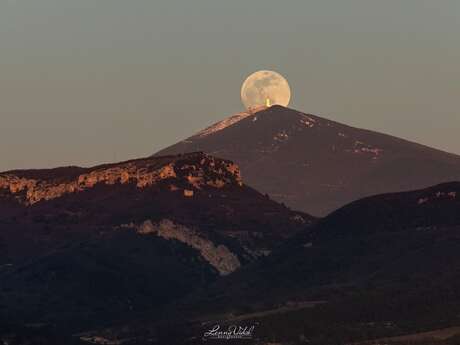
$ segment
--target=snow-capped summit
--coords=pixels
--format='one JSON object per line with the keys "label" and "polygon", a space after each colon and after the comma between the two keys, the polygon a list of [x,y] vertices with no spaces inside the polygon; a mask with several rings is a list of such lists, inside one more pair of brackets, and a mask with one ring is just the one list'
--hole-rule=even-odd
{"label": "snow-capped summit", "polygon": [[249,112],[242,112],[231,116],[208,127],[201,131],[197,133],[197,136],[202,137],[212,134],[224,129],[249,116],[253,115],[253,113]]}
{"label": "snow-capped summit", "polygon": [[157,153],[159,155],[201,151],[236,162],[240,166],[243,177],[248,184],[291,207],[317,215],[324,215],[351,201],[374,194],[417,189],[436,184],[460,179],[460,157],[388,135],[352,127],[320,117],[276,105],[262,110],[236,114],[188,138]]}
{"label": "snow-capped summit", "polygon": [[254,116],[258,112],[268,108],[265,106],[259,106],[261,107],[253,108],[243,112],[237,113],[222,120],[202,130],[195,135],[199,137],[204,137],[208,135],[213,134],[226,128],[240,121],[245,118],[250,116]]}

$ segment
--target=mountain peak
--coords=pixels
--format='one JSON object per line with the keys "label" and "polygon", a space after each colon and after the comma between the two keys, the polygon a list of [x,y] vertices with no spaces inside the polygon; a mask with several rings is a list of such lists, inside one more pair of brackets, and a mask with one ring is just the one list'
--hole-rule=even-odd
{"label": "mountain peak", "polygon": [[419,189],[427,186],[460,179],[460,157],[455,155],[388,135],[354,127],[278,105],[275,105],[255,112],[246,112],[237,114],[159,152],[155,155],[174,154],[197,151],[201,151],[236,162],[240,167],[246,183],[293,208],[317,215],[326,215],[341,206],[354,200],[377,194]]}

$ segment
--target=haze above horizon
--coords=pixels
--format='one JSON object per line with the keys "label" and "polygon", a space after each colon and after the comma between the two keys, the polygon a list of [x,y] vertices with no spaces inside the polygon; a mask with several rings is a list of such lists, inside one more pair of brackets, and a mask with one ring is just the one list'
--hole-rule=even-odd
{"label": "haze above horizon", "polygon": [[460,119],[457,102],[460,88],[460,3],[456,0],[432,0],[380,1],[358,0],[276,1],[272,0],[247,2],[242,0],[222,2],[199,0],[193,2],[133,0],[128,2],[120,0],[40,0],[0,0],[0,43],[3,51],[0,60],[0,170],[77,165],[85,166],[149,155],[243,109],[240,100],[240,87],[246,76],[260,69],[276,70],[288,79],[292,93],[290,107],[350,125],[391,134],[460,155]]}

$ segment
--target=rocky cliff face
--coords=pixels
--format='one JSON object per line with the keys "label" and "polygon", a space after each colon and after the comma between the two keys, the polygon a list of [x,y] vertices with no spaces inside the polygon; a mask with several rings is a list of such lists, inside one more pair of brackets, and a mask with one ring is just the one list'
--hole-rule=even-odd
{"label": "rocky cliff face", "polygon": [[147,219],[157,223],[165,218],[191,229],[199,229],[203,234],[215,233],[226,238],[238,247],[244,247],[243,254],[250,255],[246,259],[250,261],[261,251],[269,250],[281,239],[287,238],[310,223],[312,219],[307,215],[292,211],[243,184],[238,165],[234,163],[199,152],[182,155],[155,157],[87,168],[68,167],[55,169],[12,171],[0,173],[0,222],[20,227],[19,223],[35,226],[47,226],[57,231],[71,227],[91,232],[91,227],[110,227],[132,223],[139,224]]}
{"label": "rocky cliff face", "polygon": [[151,234],[161,237],[167,240],[177,240],[199,251],[202,257],[222,275],[228,275],[242,266],[238,258],[238,256],[231,252],[225,245],[219,244],[215,244],[210,240],[205,237],[194,230],[173,222],[166,219],[154,224],[150,221],[146,221],[138,226],[132,226],[140,234],[146,235]]}
{"label": "rocky cliff face", "polygon": [[[238,166],[229,161],[218,159],[202,153],[194,153],[176,157],[170,157],[170,162],[162,165],[158,165],[158,159],[144,159],[86,169],[86,171],[78,176],[66,179],[49,177],[45,179],[35,178],[33,171],[26,176],[13,172],[0,173],[0,188],[8,192],[23,204],[31,205],[41,201],[54,199],[70,193],[75,193],[90,189],[99,184],[111,185],[120,184],[134,184],[140,189],[148,187],[169,179],[175,179],[180,182],[186,182],[190,188],[199,189],[205,186],[220,188],[229,184],[241,186],[242,182]],[[177,189],[176,185],[171,185],[171,189]]]}

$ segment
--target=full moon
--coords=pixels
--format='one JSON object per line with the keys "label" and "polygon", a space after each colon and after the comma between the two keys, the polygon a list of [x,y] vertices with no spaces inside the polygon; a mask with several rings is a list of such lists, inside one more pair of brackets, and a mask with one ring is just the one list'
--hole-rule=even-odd
{"label": "full moon", "polygon": [[263,106],[281,105],[286,106],[289,104],[291,93],[289,85],[286,79],[277,72],[265,70],[261,70],[250,75],[244,82],[241,89],[241,101],[248,110]]}

